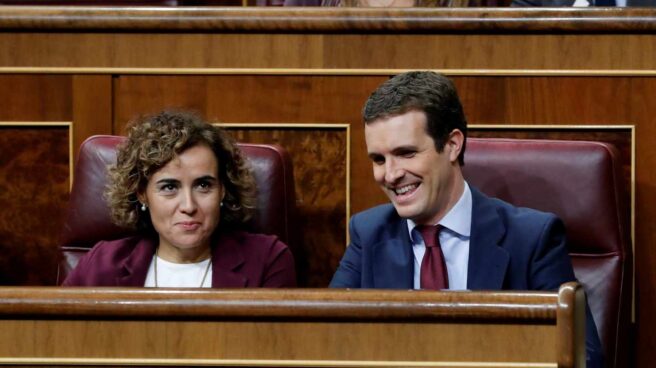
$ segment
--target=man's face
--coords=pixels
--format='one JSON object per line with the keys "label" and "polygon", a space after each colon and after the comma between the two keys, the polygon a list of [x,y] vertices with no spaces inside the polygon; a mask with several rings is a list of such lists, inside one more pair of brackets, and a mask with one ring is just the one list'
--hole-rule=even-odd
{"label": "man's face", "polygon": [[390,199],[399,215],[404,218],[409,218],[419,224],[436,224],[458,200],[463,191],[463,179],[457,159],[464,140],[462,133],[458,130],[452,131],[441,154],[437,152],[434,140],[427,133],[427,121],[425,113],[418,111],[410,111],[400,115],[379,119],[365,125],[365,137],[368,153],[373,165],[374,179]]}

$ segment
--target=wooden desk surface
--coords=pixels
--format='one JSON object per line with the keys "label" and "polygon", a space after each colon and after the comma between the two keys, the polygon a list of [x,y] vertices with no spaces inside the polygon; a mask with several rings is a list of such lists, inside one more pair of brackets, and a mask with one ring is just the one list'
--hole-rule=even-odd
{"label": "wooden desk surface", "polygon": [[583,315],[582,290],[575,284],[565,284],[558,293],[456,292],[308,290],[184,290],[50,288],[0,288],[0,364],[87,365],[214,365],[219,366],[346,367],[498,367],[502,366],[531,367],[579,367],[585,356],[582,332],[575,334]]}

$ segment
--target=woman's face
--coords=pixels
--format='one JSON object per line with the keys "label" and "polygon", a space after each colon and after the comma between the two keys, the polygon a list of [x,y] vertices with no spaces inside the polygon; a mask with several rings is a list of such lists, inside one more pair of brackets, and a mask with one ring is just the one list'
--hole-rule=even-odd
{"label": "woman's face", "polygon": [[208,146],[202,144],[190,148],[175,157],[151,177],[144,192],[140,194],[140,201],[148,205],[152,223],[159,236],[159,256],[169,261],[181,263],[198,261],[206,257],[210,252],[210,239],[220,220],[220,203],[224,195],[224,189],[218,175],[218,161],[214,153]]}

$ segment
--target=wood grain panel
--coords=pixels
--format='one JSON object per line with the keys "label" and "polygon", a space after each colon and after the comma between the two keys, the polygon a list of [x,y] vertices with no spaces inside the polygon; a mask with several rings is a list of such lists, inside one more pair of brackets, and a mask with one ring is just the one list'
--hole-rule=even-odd
{"label": "wood grain panel", "polygon": [[72,105],[74,126],[73,124],[73,143],[74,157],[77,157],[78,150],[83,141],[90,136],[98,134],[112,134],[112,79],[110,75],[75,75],[73,78]]}
{"label": "wood grain panel", "polygon": [[529,124],[584,125],[623,125],[639,123],[639,117],[644,115],[631,113],[636,109],[645,109],[644,101],[640,101],[640,96],[650,91],[638,86],[639,81],[653,80],[649,78],[631,77],[453,77],[460,94],[470,124]]}
{"label": "wood grain panel", "polygon": [[[556,360],[556,328],[552,325],[533,325],[485,324],[471,325],[456,323],[437,324],[425,323],[369,323],[289,322],[283,325],[278,322],[222,322],[210,321],[190,322],[96,321],[10,321],[3,321],[4,329],[13,332],[0,335],[0,356],[32,358],[69,357],[128,359],[141,358],[257,360],[295,360],[328,361],[429,362],[434,360],[469,362],[493,361],[500,362],[552,362]],[[32,342],[28,344],[13,344],[16,340]],[[430,338],[435,344],[420,343]],[[507,341],[522,342],[508,345]],[[490,336],[504,336],[497,339]]]}
{"label": "wood grain panel", "polygon": [[[66,75],[6,75],[0,74],[0,85],[4,87],[0,89],[0,121],[55,121],[59,122],[70,121],[72,117],[71,106],[71,77]],[[11,52],[4,52],[3,55]]]}
{"label": "wood grain panel", "polygon": [[512,34],[545,33],[649,33],[656,29],[653,20],[656,16],[656,11],[648,8],[618,8],[506,9],[464,9],[456,7],[450,9],[394,8],[373,7],[356,9],[352,8],[321,8],[311,7],[289,8],[250,8],[234,9],[218,8],[138,8],[116,7],[3,7],[0,17],[0,27],[20,31],[59,31],[64,30],[85,31],[109,31],[169,32],[182,33],[189,32],[298,33],[399,33],[418,34],[452,32],[479,34],[487,32]]}
{"label": "wood grain panel", "polygon": [[346,167],[347,161],[346,152],[347,138],[346,129],[305,128],[301,129],[275,129],[275,124],[271,124],[272,128],[263,129],[245,128],[247,129],[229,128],[235,138],[241,142],[279,144],[289,152],[293,162],[297,204],[298,227],[294,230],[300,234],[301,248],[294,253],[300,276],[301,286],[312,287],[326,287],[343,254],[343,250],[346,243]]}
{"label": "wood grain panel", "polygon": [[[364,367],[449,366],[478,367],[519,363],[513,366],[557,366],[570,367],[584,357],[582,347],[582,329],[576,320],[584,319],[583,294],[579,284],[569,283],[560,288],[559,292],[416,292],[381,290],[166,290],[119,288],[0,288],[0,317],[4,328],[0,338],[0,363],[65,363],[175,365],[211,364],[229,366],[321,366]],[[20,345],[15,341],[30,341]]]}
{"label": "wood grain panel", "polygon": [[467,35],[463,34],[426,34],[422,35],[394,34],[389,35],[373,34],[146,34],[118,33],[114,34],[38,33],[0,33],[0,48],[14,51],[0,54],[0,67],[76,67],[99,68],[271,68],[444,69],[498,69],[517,70],[528,69],[551,70],[656,70],[656,38],[648,35],[579,34],[575,35],[541,34],[516,35],[496,34]]}
{"label": "wood grain panel", "polygon": [[[305,124],[328,123],[352,123],[360,121],[360,111],[364,102],[370,93],[388,77],[382,76],[265,76],[249,75],[227,76],[149,76],[129,75],[115,78],[115,132],[122,132],[127,121],[139,114],[150,113],[173,107],[200,111],[210,119],[228,123],[300,123]],[[359,129],[359,123],[352,126]]]}
{"label": "wood grain panel", "polygon": [[67,127],[13,127],[0,125],[0,214],[0,285],[55,285],[59,254],[57,241],[68,196],[69,184],[69,133]]}

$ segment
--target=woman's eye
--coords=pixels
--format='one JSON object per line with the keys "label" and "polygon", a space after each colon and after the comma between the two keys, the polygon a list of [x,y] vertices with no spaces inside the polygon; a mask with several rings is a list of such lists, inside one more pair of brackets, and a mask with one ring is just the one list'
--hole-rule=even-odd
{"label": "woman's eye", "polygon": [[166,184],[161,187],[160,190],[166,192],[172,192],[176,190],[177,189],[175,185],[171,184]]}
{"label": "woman's eye", "polygon": [[201,182],[196,186],[202,191],[208,191],[210,190],[212,186],[211,183],[207,182]]}

